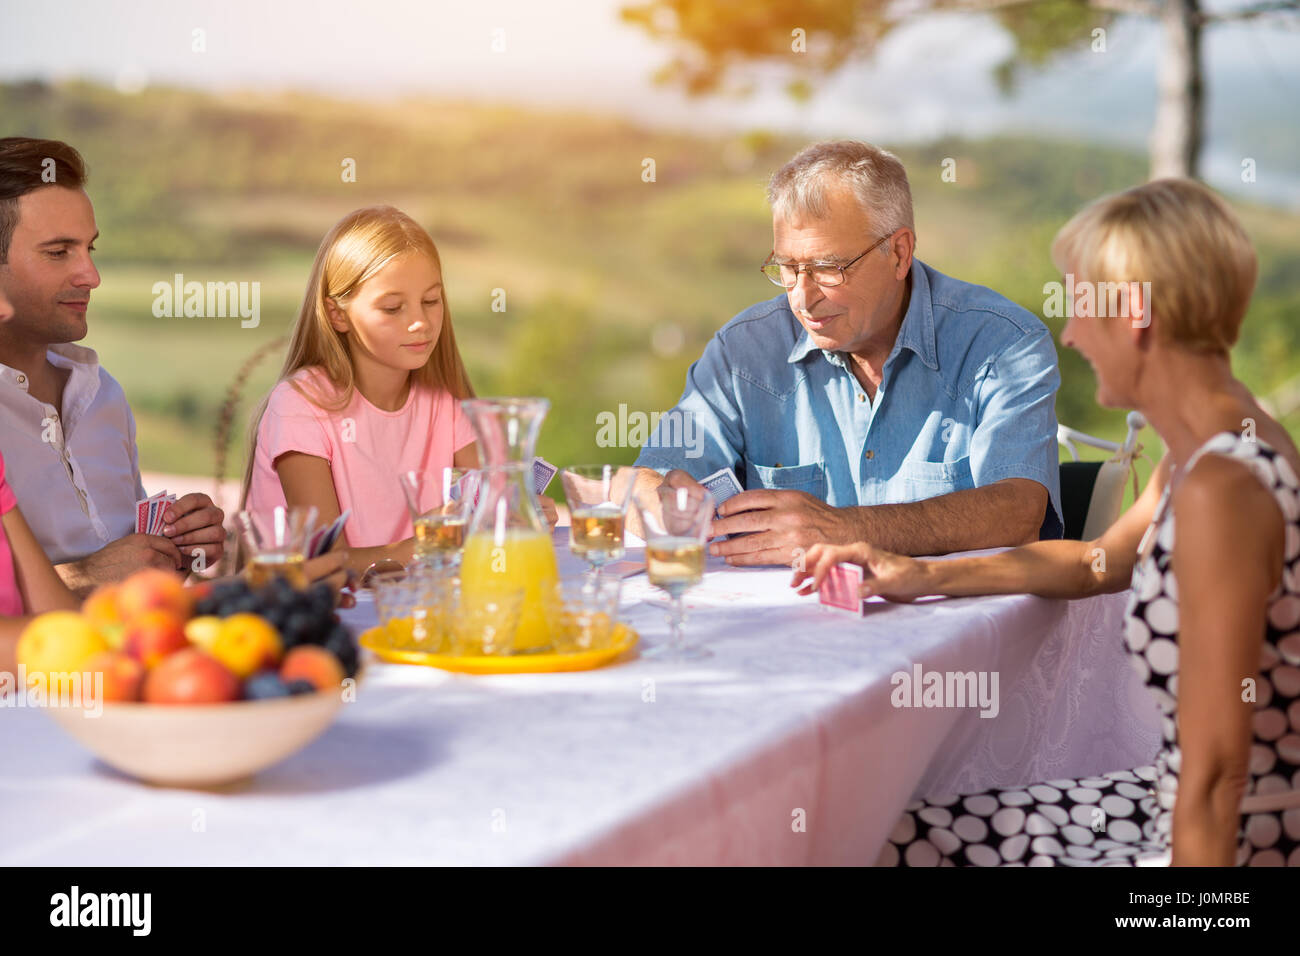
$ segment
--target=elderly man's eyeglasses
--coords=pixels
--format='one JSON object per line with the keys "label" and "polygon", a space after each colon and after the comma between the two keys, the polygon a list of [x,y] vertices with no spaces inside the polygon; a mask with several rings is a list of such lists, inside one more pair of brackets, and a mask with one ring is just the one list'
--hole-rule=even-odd
{"label": "elderly man's eyeglasses", "polygon": [[774,284],[790,290],[797,284],[799,272],[806,271],[819,287],[834,287],[846,282],[846,270],[890,238],[891,233],[881,237],[865,251],[848,262],[841,264],[823,262],[801,263],[776,261],[774,250],[761,267],[761,272]]}

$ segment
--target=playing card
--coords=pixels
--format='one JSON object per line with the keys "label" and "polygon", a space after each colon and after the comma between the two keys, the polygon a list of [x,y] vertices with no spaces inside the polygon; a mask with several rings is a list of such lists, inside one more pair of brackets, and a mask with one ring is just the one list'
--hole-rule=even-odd
{"label": "playing card", "polygon": [[738,494],[743,490],[733,469],[727,467],[718,470],[701,481],[702,485],[711,493],[715,500],[715,509],[728,499]]}
{"label": "playing card", "polygon": [[542,495],[559,468],[539,456],[534,458],[533,467],[534,488],[537,494]]}
{"label": "playing card", "polygon": [[[738,494],[743,490],[733,469],[726,467],[715,472],[700,482],[715,499],[715,507],[714,518],[719,517],[717,509],[724,501]],[[740,535],[735,533],[724,536],[729,540]]]}
{"label": "playing card", "polygon": [[165,523],[164,516],[167,505],[173,503],[178,499],[173,495],[169,495],[165,489],[136,503],[136,532],[154,535],[161,534],[161,529]]}
{"label": "playing card", "polygon": [[309,540],[307,558],[317,557],[328,552],[341,534],[344,526],[350,515],[350,509],[345,511],[328,526],[316,531]]}
{"label": "playing card", "polygon": [[852,613],[860,616],[864,614],[864,603],[860,596],[859,588],[863,580],[863,571],[860,565],[848,563],[841,563],[832,567],[819,588],[819,600],[822,605]]}

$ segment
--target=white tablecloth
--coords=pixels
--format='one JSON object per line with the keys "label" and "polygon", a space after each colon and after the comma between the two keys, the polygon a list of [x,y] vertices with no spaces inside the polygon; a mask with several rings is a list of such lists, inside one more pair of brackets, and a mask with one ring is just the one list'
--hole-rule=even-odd
{"label": "white tablecloth", "polygon": [[[636,660],[588,673],[486,677],[455,676],[424,668],[372,664],[357,696],[329,730],[305,750],[244,783],[216,791],[167,790],[141,785],[97,763],[36,709],[0,709],[0,864],[715,864],[870,864],[910,796],[1093,774],[1150,762],[1159,740],[1154,708],[1122,653],[1119,626],[1123,594],[1069,603],[1022,596],[871,605],[864,621],[826,610],[792,592],[786,569],[737,570],[711,559],[705,581],[690,597],[689,633],[713,649],[713,658],[686,666]],[[894,708],[890,676],[919,662],[926,671],[998,671],[1001,712],[981,719],[976,708]],[[661,596],[640,575],[624,583],[624,615],[648,645],[667,639]],[[365,603],[346,616],[356,626],[373,620],[373,608]],[[578,567],[560,544],[562,574]]]}

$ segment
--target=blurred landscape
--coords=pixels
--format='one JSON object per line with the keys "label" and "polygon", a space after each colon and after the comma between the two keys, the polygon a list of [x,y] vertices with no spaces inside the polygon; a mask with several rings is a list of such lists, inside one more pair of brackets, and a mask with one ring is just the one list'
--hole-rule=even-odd
{"label": "blurred landscape", "polygon": [[[448,301],[466,363],[478,394],[543,395],[553,402],[538,452],[559,465],[591,460],[633,461],[638,450],[596,446],[598,413],[667,410],[679,398],[687,369],[716,330],[741,309],[776,292],[757,270],[772,245],[764,182],[809,138],[768,132],[678,133],[596,113],[418,98],[369,103],[298,93],[206,93],[153,85],[131,96],[84,80],[0,83],[4,133],[67,139],[85,155],[101,237],[96,252],[104,283],[91,299],[89,344],[123,385],[136,414],[142,468],[152,471],[212,475],[216,464],[216,426],[228,387],[252,353],[288,332],[301,301],[312,257],[326,229],[350,209],[382,201],[395,204],[427,226],[442,252]],[[920,258],[949,275],[992,287],[1041,316],[1044,283],[1058,278],[1047,252],[1057,228],[1086,201],[1145,180],[1147,156],[1123,148],[1006,136],[895,147],[912,176]],[[1300,376],[1300,214],[1232,197],[1260,253],[1260,276],[1233,365],[1256,394],[1270,396]],[[239,318],[154,318],[152,285],[178,273],[188,281],[261,283],[261,326],[241,329]],[[1091,370],[1071,350],[1061,350],[1060,422],[1116,441],[1123,436],[1124,411],[1096,408]],[[255,369],[241,393],[225,476],[242,474],[247,415],[276,379],[283,353],[278,349]],[[957,182],[940,180],[941,161],[956,158]],[[357,183],[341,181],[343,159],[356,160]],[[644,158],[655,159],[655,182],[641,180]],[[505,290],[506,311],[493,311],[494,290]],[[1283,422],[1296,434],[1300,412],[1291,410]]]}

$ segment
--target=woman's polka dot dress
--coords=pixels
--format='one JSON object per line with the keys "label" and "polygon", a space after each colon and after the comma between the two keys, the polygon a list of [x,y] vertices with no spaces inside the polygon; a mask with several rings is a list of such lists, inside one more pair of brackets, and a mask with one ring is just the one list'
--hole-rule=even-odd
{"label": "woman's polka dot dress", "polygon": [[[1179,608],[1177,581],[1170,567],[1174,544],[1174,519],[1167,487],[1135,563],[1124,637],[1134,664],[1156,700],[1161,714],[1163,743],[1155,765],[1082,779],[1053,780],[1021,788],[925,799],[909,806],[885,844],[877,866],[1136,865],[1139,859],[1167,857],[1181,756],[1177,733]],[[1269,600],[1266,631],[1257,678],[1254,726],[1246,801],[1270,803],[1270,797],[1300,788],[1300,482],[1289,462],[1269,446],[1227,431],[1214,436],[1186,463],[1185,474],[1203,454],[1223,454],[1244,461],[1275,496],[1285,521],[1284,579]],[[1300,805],[1242,814],[1238,839],[1238,865],[1300,866]]]}

